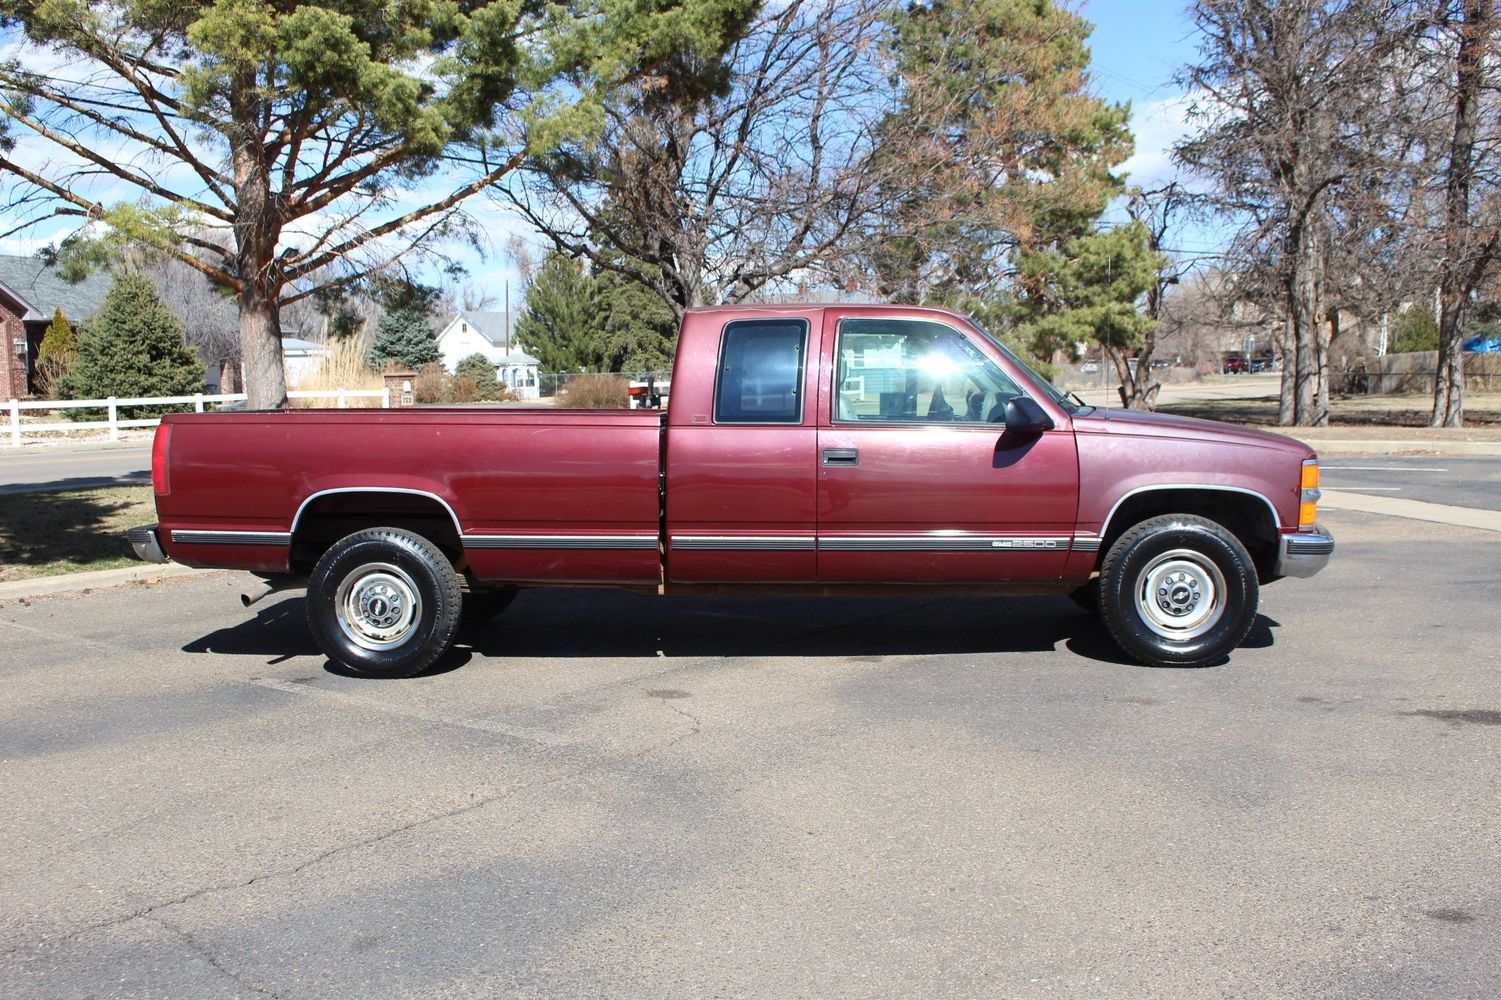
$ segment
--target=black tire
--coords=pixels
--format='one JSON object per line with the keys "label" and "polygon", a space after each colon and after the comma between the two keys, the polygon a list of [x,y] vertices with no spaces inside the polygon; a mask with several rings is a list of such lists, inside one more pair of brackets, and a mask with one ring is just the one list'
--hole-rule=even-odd
{"label": "black tire", "polygon": [[1081,609],[1097,617],[1101,616],[1100,601],[1100,588],[1099,579],[1097,578],[1070,592],[1069,596]]}
{"label": "black tire", "polygon": [[462,609],[459,577],[445,555],[431,541],[403,529],[380,527],[355,532],[334,544],[319,560],[308,583],[306,607],[309,626],[320,647],[330,659],[359,675],[386,678],[411,677],[431,665],[451,646]]}
{"label": "black tire", "polygon": [[480,626],[504,612],[514,600],[520,591],[518,587],[499,587],[469,590],[463,597],[463,606],[460,626],[466,628]]}
{"label": "black tire", "polygon": [[1147,665],[1197,667],[1219,662],[1243,641],[1255,621],[1259,600],[1259,589],[1254,561],[1239,540],[1221,524],[1193,515],[1166,515],[1150,519],[1131,528],[1112,545],[1103,562],[1099,578],[1101,618],[1118,646],[1129,656]]}

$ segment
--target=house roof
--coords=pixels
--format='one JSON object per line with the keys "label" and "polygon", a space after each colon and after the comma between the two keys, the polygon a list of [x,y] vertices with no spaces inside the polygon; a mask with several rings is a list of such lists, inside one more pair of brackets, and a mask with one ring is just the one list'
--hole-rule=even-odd
{"label": "house roof", "polygon": [[[540,365],[540,360],[527,354],[515,335],[513,324],[509,344],[505,335],[506,327],[506,315],[505,311],[480,310],[464,310],[455,314],[440,331],[440,337],[462,318],[496,350],[486,354],[495,365],[519,366]],[[508,347],[511,353],[506,354],[500,353]],[[514,312],[511,319],[514,325]]]}
{"label": "house roof", "polygon": [[540,365],[540,360],[531,356],[523,351],[518,350],[497,359],[497,365],[518,366],[533,366]]}
{"label": "house roof", "polygon": [[54,267],[35,257],[7,255],[0,255],[0,285],[28,308],[22,319],[27,322],[50,321],[56,308],[61,308],[70,321],[86,320],[94,315],[102,304],[111,282],[108,273],[96,272],[79,282],[70,282],[63,278]]}

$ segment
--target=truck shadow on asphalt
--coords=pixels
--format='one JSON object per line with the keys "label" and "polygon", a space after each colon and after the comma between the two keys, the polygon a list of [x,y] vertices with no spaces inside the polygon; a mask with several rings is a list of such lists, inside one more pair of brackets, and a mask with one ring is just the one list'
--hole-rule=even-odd
{"label": "truck shadow on asphalt", "polygon": [[[1066,598],[751,598],[739,597],[665,598],[604,590],[525,590],[505,613],[485,624],[461,629],[454,648],[429,671],[429,675],[455,670],[472,659],[539,658],[563,659],[681,657],[844,657],[1041,652],[1062,648],[1082,658],[1122,666],[1138,666],[1119,651],[1102,625]],[[262,607],[253,619],[216,630],[182,647],[185,652],[270,658],[272,664],[295,657],[322,655],[308,632],[301,595]],[[1241,648],[1272,647],[1277,621],[1260,614]],[[330,662],[325,667],[336,674],[344,671]]]}

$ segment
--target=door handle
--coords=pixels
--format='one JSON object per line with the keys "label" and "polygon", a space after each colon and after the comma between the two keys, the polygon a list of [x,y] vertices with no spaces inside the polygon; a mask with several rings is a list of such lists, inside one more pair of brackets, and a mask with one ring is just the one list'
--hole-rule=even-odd
{"label": "door handle", "polygon": [[859,466],[859,454],[858,449],[850,448],[828,448],[821,451],[821,464],[826,467],[833,466]]}

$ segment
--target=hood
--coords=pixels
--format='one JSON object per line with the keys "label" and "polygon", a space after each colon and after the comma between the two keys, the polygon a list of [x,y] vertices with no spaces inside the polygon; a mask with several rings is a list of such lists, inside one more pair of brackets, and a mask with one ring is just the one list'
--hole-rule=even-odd
{"label": "hood", "polygon": [[1313,457],[1314,450],[1298,440],[1279,434],[1206,419],[1120,409],[1097,408],[1089,412],[1074,415],[1073,423],[1076,433],[1096,433],[1182,439],[1199,441],[1212,440],[1230,444],[1268,449],[1288,453],[1299,453],[1304,457]]}

